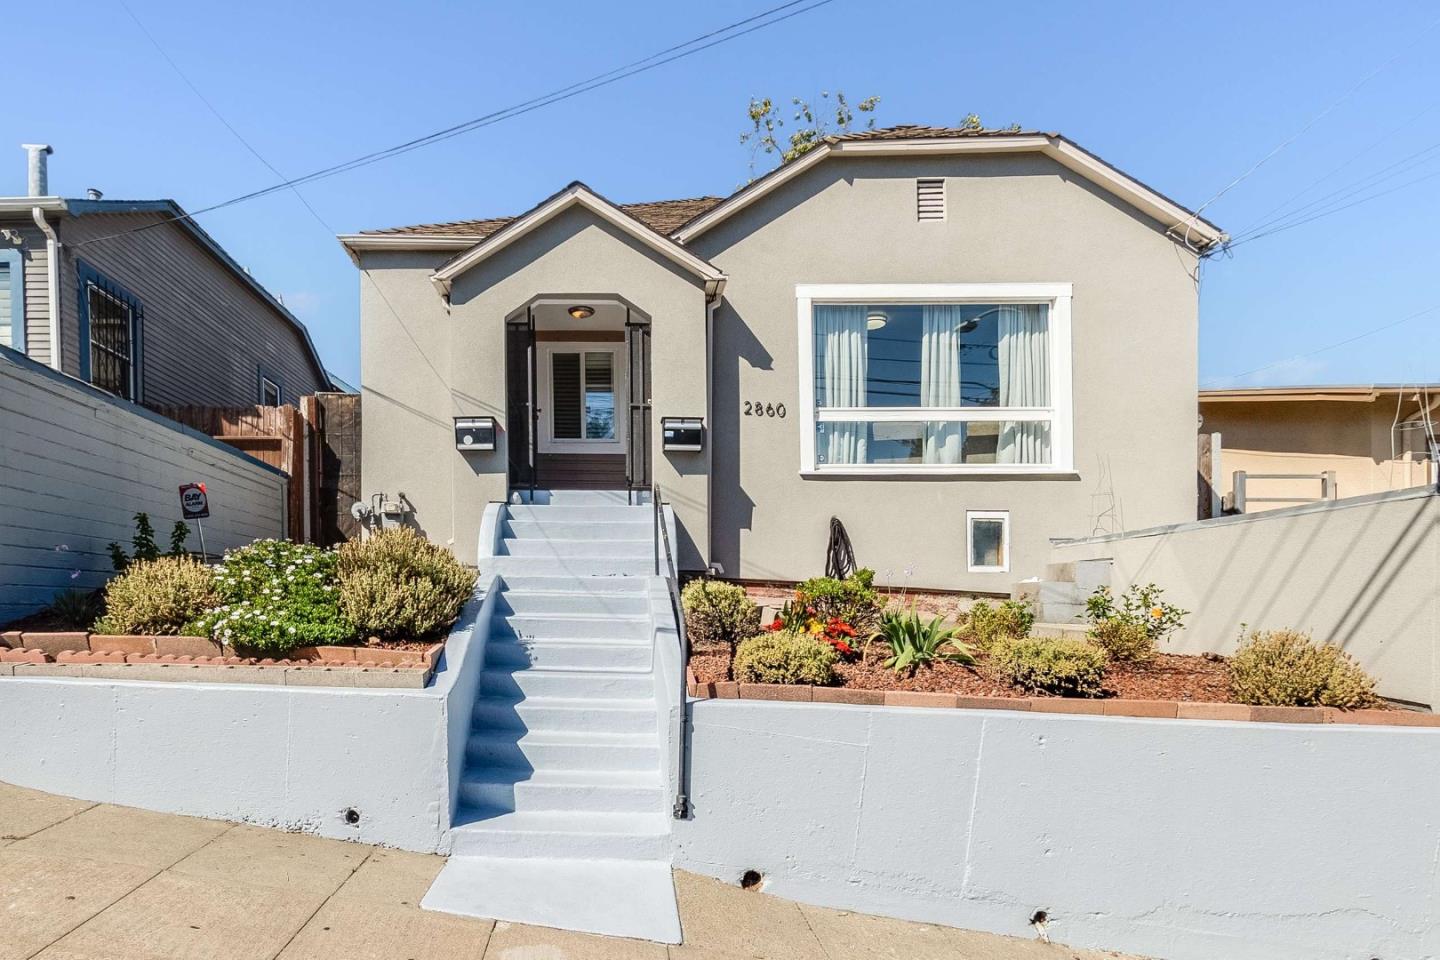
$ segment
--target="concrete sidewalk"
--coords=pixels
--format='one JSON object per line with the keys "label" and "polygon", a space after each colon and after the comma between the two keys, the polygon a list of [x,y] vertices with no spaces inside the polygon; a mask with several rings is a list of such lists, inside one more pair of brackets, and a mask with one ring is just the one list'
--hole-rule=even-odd
{"label": "concrete sidewalk", "polygon": [[[678,871],[675,876],[686,944],[674,947],[436,914],[416,906],[445,859],[246,826],[90,803],[0,784],[0,960],[301,960],[666,960],[871,960],[1096,960],[1113,955],[801,905]],[[624,896],[624,891],[596,891],[596,896]]]}

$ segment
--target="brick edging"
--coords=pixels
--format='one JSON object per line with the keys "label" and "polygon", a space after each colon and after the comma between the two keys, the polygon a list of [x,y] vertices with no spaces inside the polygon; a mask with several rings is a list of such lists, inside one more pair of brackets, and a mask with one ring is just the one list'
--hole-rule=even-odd
{"label": "brick edging", "polygon": [[1292,723],[1329,723],[1396,726],[1440,727],[1440,714],[1400,710],[1344,710],[1326,707],[1253,706],[1244,704],[1161,700],[1111,699],[1087,699],[1052,697],[978,697],[946,693],[875,690],[822,686],[723,682],[699,683],[693,672],[688,675],[687,693],[694,699],[740,699],[882,706],[1003,710],[1055,714]]}
{"label": "brick edging", "polygon": [[239,682],[315,686],[375,686],[424,687],[432,676],[445,643],[436,643],[422,651],[361,647],[317,646],[297,648],[286,659],[238,657],[232,648],[205,637],[91,634],[84,632],[9,631],[0,635],[0,676],[54,676],[111,679],[183,680],[198,682]]}

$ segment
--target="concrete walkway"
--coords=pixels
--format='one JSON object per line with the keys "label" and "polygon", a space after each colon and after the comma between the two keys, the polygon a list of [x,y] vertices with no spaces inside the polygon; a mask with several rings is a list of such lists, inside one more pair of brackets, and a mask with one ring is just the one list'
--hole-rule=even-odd
{"label": "concrete walkway", "polygon": [[[276,960],[666,960],[872,960],[1096,960],[1114,955],[805,906],[684,873],[674,874],[686,943],[677,948],[420,911],[417,904],[445,861],[441,858],[252,827],[78,801],[0,783],[0,960]],[[596,891],[596,896],[624,896],[624,890]]]}

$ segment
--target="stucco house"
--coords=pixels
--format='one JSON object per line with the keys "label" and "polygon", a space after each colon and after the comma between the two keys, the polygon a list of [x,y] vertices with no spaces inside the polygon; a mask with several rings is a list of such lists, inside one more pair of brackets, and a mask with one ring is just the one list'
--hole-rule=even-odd
{"label": "stucco house", "polygon": [[[999,593],[1043,568],[1050,539],[1186,519],[1194,513],[1198,258],[1225,238],[1220,229],[1058,134],[903,126],[837,136],[729,196],[618,205],[575,182],[520,216],[374,230],[340,237],[361,272],[364,492],[403,493],[418,528],[473,561],[485,504],[563,488],[643,489],[657,481],[677,514],[680,567],[749,580],[798,580],[821,572],[832,515],[844,523],[859,559],[885,583]],[[494,449],[457,449],[456,420],[489,417],[496,423]],[[698,438],[678,429],[671,417],[703,422]]]}
{"label": "stucco house", "polygon": [[1344,498],[1431,485],[1437,481],[1434,456],[1436,408],[1440,406],[1440,386],[1429,384],[1376,384],[1368,385],[1294,386],[1203,390],[1199,394],[1202,434],[1219,435],[1218,456],[1213,456],[1216,494],[1233,503],[1236,471],[1247,473],[1243,501],[1244,512],[1282,508],[1316,500]]}
{"label": "stucco house", "polygon": [[182,405],[223,406],[293,403],[301,396],[332,387],[306,327],[172,200],[105,200],[97,189],[81,200],[48,194],[48,145],[30,144],[27,193],[0,197],[0,344],[123,399],[147,406]]}

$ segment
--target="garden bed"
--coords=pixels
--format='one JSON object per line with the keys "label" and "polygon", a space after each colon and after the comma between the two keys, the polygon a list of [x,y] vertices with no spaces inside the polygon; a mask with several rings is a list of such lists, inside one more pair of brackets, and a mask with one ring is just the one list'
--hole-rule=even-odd
{"label": "garden bed", "polygon": [[[1113,663],[1105,670],[1105,694],[1109,697],[1221,703],[1231,702],[1229,677],[1223,657],[1159,654],[1147,664]],[[995,675],[984,652],[979,654],[974,668],[944,661],[917,670],[913,675],[898,674],[882,666],[881,644],[875,643],[865,661],[837,663],[835,688],[951,693],[967,696],[1024,699],[1035,695],[1015,688]],[[690,663],[698,682],[721,682],[727,680],[728,650],[711,648],[694,650]]]}

